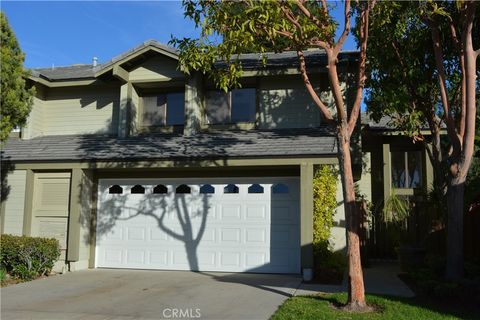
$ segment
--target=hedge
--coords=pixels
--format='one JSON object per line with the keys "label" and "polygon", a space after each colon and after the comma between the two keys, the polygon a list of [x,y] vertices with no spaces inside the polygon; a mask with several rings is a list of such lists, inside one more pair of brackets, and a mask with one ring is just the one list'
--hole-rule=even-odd
{"label": "hedge", "polygon": [[46,238],[6,235],[5,234],[0,236],[0,246],[1,268],[5,270],[10,276],[24,280],[30,280],[40,276],[49,274],[60,255],[60,246],[58,240]]}

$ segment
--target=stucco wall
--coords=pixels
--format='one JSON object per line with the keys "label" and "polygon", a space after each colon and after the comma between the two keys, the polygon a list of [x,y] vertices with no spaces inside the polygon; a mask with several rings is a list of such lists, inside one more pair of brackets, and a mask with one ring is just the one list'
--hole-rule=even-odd
{"label": "stucco wall", "polygon": [[26,184],[26,170],[16,170],[8,174],[7,179],[8,185],[10,189],[4,206],[4,221],[3,233],[17,235],[22,235],[23,231],[24,211],[25,192]]}

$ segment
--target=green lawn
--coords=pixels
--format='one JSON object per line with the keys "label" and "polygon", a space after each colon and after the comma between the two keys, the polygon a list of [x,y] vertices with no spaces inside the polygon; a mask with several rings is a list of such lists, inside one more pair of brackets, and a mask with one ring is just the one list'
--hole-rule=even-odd
{"label": "green lawn", "polygon": [[302,296],[289,298],[277,311],[272,317],[272,320],[285,320],[290,319],[301,320],[312,319],[310,320],[331,319],[378,319],[407,320],[424,319],[428,320],[439,319],[480,319],[480,314],[475,312],[468,308],[452,303],[421,299],[417,298],[400,298],[383,296],[367,295],[367,303],[375,307],[376,311],[371,313],[357,314],[340,311],[338,308],[346,302],[348,296],[344,293],[339,294],[321,294],[313,296]]}

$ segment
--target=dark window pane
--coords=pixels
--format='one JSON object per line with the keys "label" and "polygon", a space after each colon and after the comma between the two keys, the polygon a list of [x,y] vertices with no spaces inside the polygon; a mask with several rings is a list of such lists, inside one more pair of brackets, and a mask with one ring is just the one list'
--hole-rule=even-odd
{"label": "dark window pane", "polygon": [[259,194],[264,193],[264,189],[261,185],[257,184],[252,184],[248,189],[248,193],[255,194]]}
{"label": "dark window pane", "polygon": [[167,194],[168,192],[168,191],[167,187],[161,184],[160,184],[155,187],[154,186],[153,193],[156,194]]}
{"label": "dark window pane", "polygon": [[109,188],[109,194],[122,194],[123,192],[123,188],[118,185],[114,185]]}
{"label": "dark window pane", "polygon": [[391,152],[392,174],[392,183],[393,187],[398,188],[406,188],[406,182],[405,171],[406,167],[405,160],[405,152]]}
{"label": "dark window pane", "polygon": [[239,193],[239,189],[236,185],[232,184],[230,184],[224,187],[224,193],[227,194],[234,194]]}
{"label": "dark window pane", "polygon": [[206,115],[208,124],[218,124],[231,122],[230,121],[229,94],[222,91],[207,91],[206,96]]}
{"label": "dark window pane", "polygon": [[173,93],[167,95],[167,120],[166,118],[167,125],[184,125],[184,93]]}
{"label": "dark window pane", "polygon": [[246,89],[237,89],[232,91],[232,95],[231,118],[232,122],[255,122],[256,104],[255,88],[248,88]]}
{"label": "dark window pane", "polygon": [[422,175],[421,170],[421,153],[417,151],[418,152],[408,152],[408,175],[407,188],[417,188],[421,186],[421,179]]}
{"label": "dark window pane", "polygon": [[142,124],[145,126],[160,126],[165,125],[166,99],[166,95],[160,95],[158,96],[147,96],[142,98]]}
{"label": "dark window pane", "polygon": [[280,183],[272,186],[272,193],[277,194],[285,194],[289,192],[288,186],[284,184]]}
{"label": "dark window pane", "polygon": [[203,185],[200,189],[200,193],[203,194],[211,194],[215,193],[215,190],[213,186],[212,185],[206,184],[207,185]]}
{"label": "dark window pane", "polygon": [[143,186],[139,185],[135,185],[135,186],[131,188],[131,193],[134,194],[144,194],[145,192],[145,188]]}
{"label": "dark window pane", "polygon": [[176,188],[176,193],[179,194],[187,194],[191,193],[191,188],[188,186],[184,184],[181,185]]}

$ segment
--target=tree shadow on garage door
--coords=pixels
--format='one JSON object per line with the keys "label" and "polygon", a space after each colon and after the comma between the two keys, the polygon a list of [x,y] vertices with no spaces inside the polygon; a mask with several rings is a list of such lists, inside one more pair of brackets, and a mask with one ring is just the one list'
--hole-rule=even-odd
{"label": "tree shadow on garage door", "polygon": [[[199,270],[199,266],[197,250],[205,231],[210,207],[208,194],[190,193],[185,189],[179,192],[179,188],[191,188],[185,185],[182,185],[174,190],[170,190],[166,193],[153,193],[154,186],[147,186],[145,189],[145,194],[131,194],[130,190],[122,190],[126,193],[118,194],[109,194],[109,188],[103,190],[99,203],[102,214],[97,214],[97,238],[107,237],[113,231],[116,224],[143,216],[152,219],[156,222],[159,230],[175,240],[180,241],[184,245],[190,270]],[[167,241],[158,244],[166,247],[172,243]],[[200,223],[194,223],[193,219],[200,219]]]}

